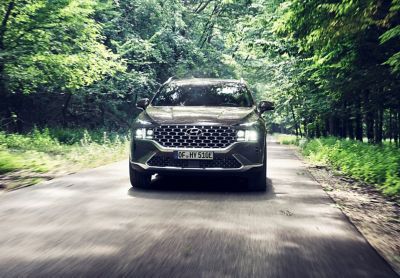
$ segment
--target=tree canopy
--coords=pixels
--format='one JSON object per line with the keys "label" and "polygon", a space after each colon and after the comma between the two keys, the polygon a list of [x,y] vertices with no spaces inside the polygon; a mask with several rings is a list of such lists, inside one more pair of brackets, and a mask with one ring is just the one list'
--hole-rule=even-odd
{"label": "tree canopy", "polygon": [[122,61],[104,45],[101,25],[92,18],[96,7],[96,2],[91,0],[78,1],[66,0],[60,0],[52,1],[40,0],[17,1],[3,1],[0,7],[2,22],[0,36],[0,47],[1,51],[0,62],[0,82],[3,94],[20,92],[27,93],[33,93],[41,89],[47,90],[72,91],[91,84],[102,79],[106,74],[113,74],[124,68]]}
{"label": "tree canopy", "polygon": [[160,84],[171,76],[184,77],[205,77],[246,78],[258,99],[267,98],[276,102],[276,112],[267,119],[272,130],[290,132],[311,137],[331,135],[362,140],[364,136],[376,144],[387,138],[400,141],[400,0],[363,0],[308,0],[102,0],[5,0],[0,3],[0,124],[3,129],[27,129],[34,125],[53,125],[119,128],[126,128],[137,113],[134,104],[138,98],[152,95]]}

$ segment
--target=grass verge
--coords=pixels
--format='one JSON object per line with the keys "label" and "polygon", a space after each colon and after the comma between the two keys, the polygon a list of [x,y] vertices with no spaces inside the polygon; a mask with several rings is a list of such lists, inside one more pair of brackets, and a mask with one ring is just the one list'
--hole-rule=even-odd
{"label": "grass verge", "polygon": [[0,184],[3,188],[12,189],[21,186],[31,185],[52,177],[106,164],[126,158],[128,153],[129,141],[129,137],[114,133],[109,133],[101,131],[89,131],[81,129],[34,129],[30,133],[24,134],[11,134],[0,131]]}
{"label": "grass verge", "polygon": [[400,193],[400,149],[390,144],[378,145],[374,145],[362,142],[352,140],[340,139],[332,137],[316,139],[300,140],[291,135],[287,136],[277,135],[277,141],[283,144],[294,144],[300,147],[302,154],[314,164],[325,165],[339,171],[345,175],[364,182],[375,185],[379,189],[387,196],[398,196]]}

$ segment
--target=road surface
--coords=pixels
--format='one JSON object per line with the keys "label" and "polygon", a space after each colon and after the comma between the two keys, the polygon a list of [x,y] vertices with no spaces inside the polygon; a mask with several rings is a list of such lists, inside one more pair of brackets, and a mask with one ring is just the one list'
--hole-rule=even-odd
{"label": "road surface", "polygon": [[153,179],[153,190],[130,189],[128,178],[127,161],[117,163],[56,179],[43,184],[0,195],[0,277],[112,277],[116,276],[123,277],[397,277],[388,265],[363,238],[309,174],[300,160],[286,147],[270,143],[268,153],[268,167],[269,185],[266,193],[246,192],[241,181],[225,179],[195,178]]}

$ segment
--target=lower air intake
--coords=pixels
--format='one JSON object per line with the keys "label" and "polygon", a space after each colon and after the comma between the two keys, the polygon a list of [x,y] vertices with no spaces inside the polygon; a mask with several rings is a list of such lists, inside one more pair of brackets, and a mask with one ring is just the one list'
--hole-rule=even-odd
{"label": "lower air intake", "polygon": [[169,167],[192,168],[200,168],[198,169],[207,168],[215,168],[232,169],[236,169],[241,167],[242,165],[232,156],[223,157],[215,158],[212,160],[179,160],[172,157],[171,156],[155,155],[146,163],[150,166],[159,167]]}

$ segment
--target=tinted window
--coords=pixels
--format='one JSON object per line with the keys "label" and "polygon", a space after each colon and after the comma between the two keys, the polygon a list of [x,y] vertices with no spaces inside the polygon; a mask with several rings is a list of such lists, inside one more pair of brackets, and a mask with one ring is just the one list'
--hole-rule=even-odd
{"label": "tinted window", "polygon": [[244,85],[235,83],[196,84],[191,84],[179,85],[172,83],[163,87],[153,100],[152,105],[157,106],[219,106],[242,107],[251,107],[253,104],[252,98],[249,91]]}

